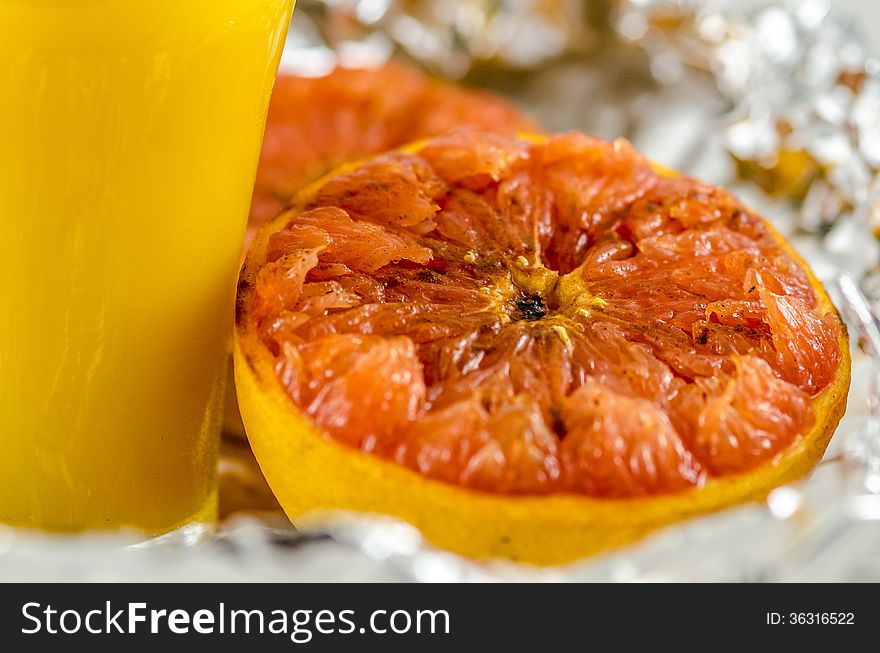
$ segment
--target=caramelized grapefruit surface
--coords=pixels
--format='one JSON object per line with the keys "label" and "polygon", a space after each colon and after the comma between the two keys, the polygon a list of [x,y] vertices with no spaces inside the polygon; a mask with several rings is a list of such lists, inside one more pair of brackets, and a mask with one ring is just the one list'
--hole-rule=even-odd
{"label": "caramelized grapefruit surface", "polygon": [[796,465],[801,474],[819,457],[842,411],[849,369],[844,329],[821,288],[772,228],[725,191],[691,179],[661,174],[622,140],[612,144],[574,133],[536,141],[469,131],[449,134],[362,163],[323,180],[301,193],[290,210],[266,227],[250,252],[240,282],[237,336],[248,367],[263,356],[294,412],[336,446],[355,449],[435,481],[480,494],[508,496],[579,495],[603,500],[670,496],[773,465],[786,466],[786,452],[811,450],[809,463]]}

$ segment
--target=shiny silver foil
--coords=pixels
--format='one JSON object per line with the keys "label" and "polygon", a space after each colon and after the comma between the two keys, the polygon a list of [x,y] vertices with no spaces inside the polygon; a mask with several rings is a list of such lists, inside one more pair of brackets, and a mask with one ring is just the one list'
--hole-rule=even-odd
{"label": "shiny silver foil", "polygon": [[489,62],[517,69],[532,69],[563,54],[587,52],[595,48],[599,35],[597,28],[608,14],[609,1],[604,0],[300,0],[296,7],[295,29],[311,42],[312,54],[320,60],[301,60],[295,67],[307,69],[334,60],[345,66],[363,65],[397,49],[435,72],[453,78],[461,77],[476,66]]}
{"label": "shiny silver foil", "polygon": [[653,160],[732,189],[787,234],[829,289],[863,351],[854,348],[853,380],[847,412],[823,461],[809,480],[775,490],[765,503],[746,505],[667,528],[634,546],[557,568],[538,569],[500,561],[477,563],[428,546],[412,526],[384,517],[338,513],[318,531],[300,533],[287,524],[244,519],[225,524],[219,532],[184,531],[144,544],[126,533],[64,537],[0,528],[0,580],[143,581],[619,581],[880,581],[880,334],[876,315],[878,246],[875,238],[880,160],[880,95],[877,66],[849,25],[825,0],[795,2],[650,0],[619,1],[613,24],[621,39],[601,27],[610,3],[548,0],[299,0],[283,63],[286,71],[320,76],[336,66],[371,66],[403,54],[437,73],[506,93],[552,130],[581,129],[609,138],[624,134]]}
{"label": "shiny silver foil", "polygon": [[725,120],[725,147],[742,164],[740,172],[761,182],[768,191],[800,201],[799,227],[820,232],[847,218],[867,222],[876,230],[880,223],[880,61],[869,53],[854,23],[828,0],[714,0],[708,3],[691,0],[623,0],[615,22],[621,35],[645,48],[651,55],[651,65],[657,79],[674,82],[686,66],[708,71],[731,106]]}

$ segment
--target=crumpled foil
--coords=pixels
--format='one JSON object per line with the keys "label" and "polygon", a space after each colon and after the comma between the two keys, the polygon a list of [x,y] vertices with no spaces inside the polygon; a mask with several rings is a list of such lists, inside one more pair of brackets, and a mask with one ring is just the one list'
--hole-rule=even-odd
{"label": "crumpled foil", "polygon": [[[569,581],[880,581],[880,333],[873,300],[880,296],[880,282],[871,285],[878,258],[877,241],[872,238],[871,198],[876,191],[877,123],[875,64],[822,0],[793,3],[717,0],[701,4],[668,0],[624,0],[618,3],[617,28],[631,43],[603,39],[592,9],[608,3],[525,0],[299,0],[282,66],[288,71],[319,76],[337,65],[372,66],[404,53],[437,72],[506,92],[551,130],[582,129],[607,138],[624,135],[655,161],[730,188],[787,234],[828,288],[864,351],[854,350],[853,382],[847,411],[823,461],[809,480],[774,491],[766,503],[745,505],[667,528],[630,547],[561,567],[542,570],[506,562],[477,563],[428,546],[414,527],[386,517],[340,514],[320,531],[304,532],[254,517],[226,523],[218,533],[191,528],[144,544],[130,533],[66,537],[0,528],[0,580],[9,581]],[[794,193],[788,168],[799,170],[805,160],[812,166],[805,187]],[[509,56],[518,41],[532,38],[542,43]],[[838,89],[842,70],[864,71],[842,83],[849,95]],[[807,51],[818,71],[812,78],[802,64]],[[480,74],[480,66],[492,66],[493,75]],[[780,131],[780,115],[793,127]],[[431,38],[421,45],[412,33]],[[862,132],[848,128],[858,118]],[[763,190],[741,177],[759,180]]]}
{"label": "crumpled foil", "polygon": [[650,52],[652,69],[658,79],[674,82],[686,66],[711,72],[721,93],[732,103],[726,122],[725,146],[737,160],[740,174],[759,183],[767,192],[797,200],[801,204],[798,225],[805,230],[822,232],[843,220],[854,219],[868,224],[876,232],[880,227],[880,61],[870,55],[854,23],[828,0],[714,0],[706,3],[693,0],[623,0],[615,21],[620,34]]}
{"label": "crumpled foil", "polygon": [[370,62],[397,49],[429,68],[450,78],[459,78],[479,64],[489,62],[520,69],[532,69],[563,54],[584,53],[595,49],[600,33],[597,27],[607,20],[609,0],[298,0],[295,21],[296,28],[313,47],[310,60],[300,62],[303,67],[324,66],[334,60],[344,65],[358,65]]}

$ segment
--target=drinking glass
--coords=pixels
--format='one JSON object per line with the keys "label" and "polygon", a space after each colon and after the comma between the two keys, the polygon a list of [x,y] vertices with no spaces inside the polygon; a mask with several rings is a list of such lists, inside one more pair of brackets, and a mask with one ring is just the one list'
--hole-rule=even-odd
{"label": "drinking glass", "polygon": [[0,495],[0,523],[64,531],[124,527],[155,534],[213,517],[216,507],[216,458],[236,273],[268,103],[294,0],[0,0]]}

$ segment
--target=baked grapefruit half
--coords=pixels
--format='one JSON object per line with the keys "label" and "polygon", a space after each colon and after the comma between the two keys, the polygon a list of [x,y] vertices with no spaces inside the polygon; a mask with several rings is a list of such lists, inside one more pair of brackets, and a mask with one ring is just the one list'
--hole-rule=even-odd
{"label": "baked grapefruit half", "polygon": [[248,437],[272,490],[294,524],[331,509],[394,515],[416,525],[433,544],[473,558],[500,557],[543,565],[565,562],[633,541],[670,522],[764,496],[774,487],[802,476],[819,460],[844,410],[849,381],[849,349],[844,327],[820,283],[774,228],[724,190],[656,168],[623,141],[609,143],[577,133],[546,137],[511,137],[467,130],[440,136],[339,170],[300,192],[291,208],[262,229],[248,254],[239,282],[235,340],[236,386]]}

